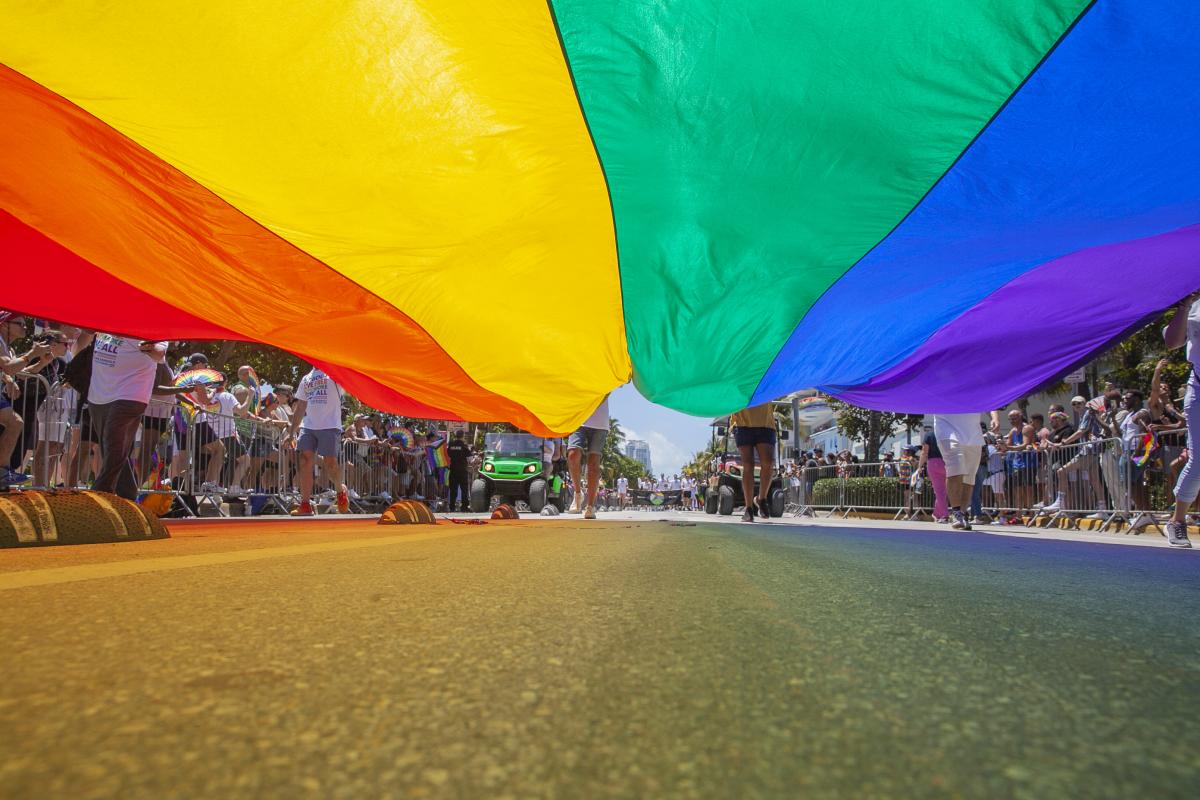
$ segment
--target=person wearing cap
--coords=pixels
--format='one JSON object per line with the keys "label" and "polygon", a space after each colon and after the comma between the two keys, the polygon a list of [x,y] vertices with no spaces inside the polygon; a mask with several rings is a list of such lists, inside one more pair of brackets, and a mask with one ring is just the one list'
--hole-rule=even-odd
{"label": "person wearing cap", "polygon": [[1187,513],[1200,494],[1200,468],[1194,455],[1200,442],[1200,403],[1197,399],[1200,388],[1200,374],[1196,373],[1200,361],[1200,292],[1194,292],[1181,300],[1174,310],[1175,316],[1163,330],[1164,342],[1169,349],[1185,348],[1185,355],[1190,367],[1183,412],[1187,427],[1187,450],[1189,458],[1180,471],[1175,487],[1175,506],[1167,530],[1168,545],[1178,548],[1191,548],[1187,532]]}
{"label": "person wearing cap", "polygon": [[1067,490],[1072,481],[1082,488],[1082,483],[1077,480],[1077,473],[1083,472],[1094,497],[1097,511],[1088,518],[1099,520],[1108,519],[1107,502],[1101,477],[1099,451],[1086,443],[1100,440],[1118,432],[1109,428],[1102,413],[1092,405],[1087,404],[1080,395],[1072,399],[1073,410],[1083,406],[1076,430],[1059,440],[1060,446],[1065,447],[1083,443],[1055,473],[1057,491],[1054,502],[1044,507],[1045,511],[1059,511],[1067,497]]}

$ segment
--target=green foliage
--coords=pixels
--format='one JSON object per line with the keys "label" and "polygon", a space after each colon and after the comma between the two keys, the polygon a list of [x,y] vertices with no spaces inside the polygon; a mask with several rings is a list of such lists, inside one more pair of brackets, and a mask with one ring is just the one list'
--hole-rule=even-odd
{"label": "green foliage", "polygon": [[893,430],[898,426],[910,429],[920,428],[923,415],[905,414],[868,410],[841,401],[827,394],[825,398],[835,413],[838,426],[842,434],[853,440],[863,441],[865,450],[865,461],[870,462],[878,461],[880,448],[885,440],[892,435]]}
{"label": "green foliage", "polygon": [[206,355],[212,368],[224,372],[232,383],[237,381],[237,369],[243,365],[250,365],[262,380],[274,385],[284,383],[294,386],[311,367],[308,363],[286,351],[258,343],[231,341],[213,341],[184,340],[172,342],[172,367],[192,354],[198,352]]}
{"label": "green foliage", "polygon": [[1168,383],[1175,395],[1187,382],[1190,368],[1185,356],[1185,348],[1168,351],[1162,338],[1162,329],[1170,320],[1174,313],[1173,309],[1164,317],[1154,321],[1139,330],[1110,350],[1106,357],[1113,366],[1103,373],[1104,380],[1112,382],[1122,389],[1139,389],[1148,395],[1155,366],[1160,359],[1166,359],[1167,364],[1163,372],[1163,379]]}
{"label": "green foliage", "polygon": [[[903,489],[898,478],[884,477],[853,477],[844,479],[832,478],[824,478],[814,482],[812,506],[848,506],[894,508],[900,507],[904,503]],[[915,498],[915,506],[920,507],[931,507],[934,498],[927,480],[923,492]]]}

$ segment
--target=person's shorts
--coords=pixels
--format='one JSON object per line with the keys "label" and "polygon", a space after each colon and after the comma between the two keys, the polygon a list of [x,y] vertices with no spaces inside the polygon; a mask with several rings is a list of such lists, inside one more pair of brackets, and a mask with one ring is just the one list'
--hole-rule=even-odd
{"label": "person's shorts", "polygon": [[1081,470],[1087,470],[1098,466],[1099,462],[1097,453],[1084,449],[1063,465],[1062,469],[1069,473]]}
{"label": "person's shorts", "polygon": [[316,430],[302,429],[297,446],[299,452],[314,452],[323,457],[335,457],[338,453],[342,438],[342,432],[337,428]]}
{"label": "person's shorts", "polygon": [[1011,465],[1006,465],[1005,472],[1007,482],[1010,487],[1017,489],[1030,487],[1035,484],[1035,469],[1028,466]]}
{"label": "person's shorts", "polygon": [[981,445],[967,445],[952,441],[945,441],[939,440],[938,444],[941,451],[946,470],[947,477],[961,477],[966,485],[974,485],[980,461],[982,449]]}
{"label": "person's shorts", "polygon": [[568,442],[568,449],[574,449],[585,451],[589,454],[601,455],[609,430],[585,427],[581,427],[570,435]]}
{"label": "person's shorts", "polygon": [[246,449],[238,436],[230,436],[221,440],[225,448],[226,458],[229,462],[235,460],[246,453]]}
{"label": "person's shorts", "polygon": [[201,421],[195,424],[195,445],[199,450],[219,440],[212,428],[207,421]]}
{"label": "person's shorts", "polygon": [[13,407],[12,401],[4,394],[0,393],[0,410],[2,410]]}
{"label": "person's shorts", "polygon": [[82,414],[82,420],[79,424],[80,428],[80,442],[83,443],[99,444],[99,438],[98,431],[93,424],[90,412]]}
{"label": "person's shorts", "polygon": [[1006,474],[1002,471],[989,474],[984,483],[997,495],[1002,495],[1006,493]]}
{"label": "person's shorts", "polygon": [[277,452],[277,448],[274,441],[269,438],[261,436],[255,436],[251,441],[249,449],[250,455],[255,458],[265,458]]}
{"label": "person's shorts", "polygon": [[776,432],[774,428],[766,427],[739,427],[734,429],[736,447],[752,447],[761,444],[774,446],[776,440]]}

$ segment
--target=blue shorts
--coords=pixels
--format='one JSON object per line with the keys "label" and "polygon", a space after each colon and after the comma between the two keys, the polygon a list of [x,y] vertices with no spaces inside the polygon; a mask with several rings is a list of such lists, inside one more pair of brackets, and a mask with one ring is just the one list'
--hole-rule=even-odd
{"label": "blue shorts", "polygon": [[316,430],[302,429],[297,445],[299,452],[314,452],[323,457],[335,457],[338,453],[339,446],[342,438],[342,432],[338,429],[326,429]]}
{"label": "blue shorts", "polygon": [[776,441],[776,432],[774,428],[764,427],[744,427],[738,426],[734,431],[737,447],[752,447],[761,444],[773,446]]}
{"label": "blue shorts", "polygon": [[568,449],[584,450],[589,454],[601,454],[608,435],[608,430],[585,427],[581,427],[570,435],[568,442]]}

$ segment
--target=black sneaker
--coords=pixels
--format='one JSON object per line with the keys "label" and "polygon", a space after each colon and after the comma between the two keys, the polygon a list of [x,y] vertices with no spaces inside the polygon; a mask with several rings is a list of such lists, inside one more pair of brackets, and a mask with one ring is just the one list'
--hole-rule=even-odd
{"label": "black sneaker", "polygon": [[1166,524],[1166,534],[1169,546],[1177,548],[1191,548],[1192,546],[1187,534],[1187,524],[1183,523],[1171,521]]}
{"label": "black sneaker", "polygon": [[745,509],[742,518],[742,522],[752,523],[754,520],[754,512],[752,506],[748,505]]}
{"label": "black sneaker", "polygon": [[764,519],[770,519],[769,506],[769,501],[763,500],[762,498],[758,498],[755,502],[758,515]]}

